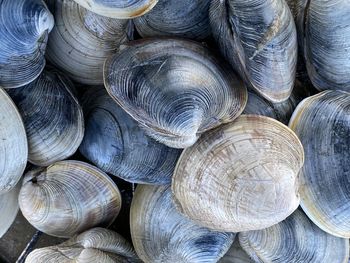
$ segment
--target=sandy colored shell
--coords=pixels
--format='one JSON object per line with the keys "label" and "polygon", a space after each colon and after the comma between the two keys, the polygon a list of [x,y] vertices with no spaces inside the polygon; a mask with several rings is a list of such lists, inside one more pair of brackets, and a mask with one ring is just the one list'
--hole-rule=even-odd
{"label": "sandy colored shell", "polygon": [[80,147],[80,152],[88,159],[104,171],[119,177],[127,181],[135,183],[154,184],[170,184],[172,174],[181,151],[177,149],[170,148],[158,142],[147,136],[144,130],[140,128],[137,122],[133,119],[122,109],[118,105],[107,93],[104,87],[89,88],[82,98],[82,104],[84,109],[86,121],[86,129],[83,142]]}
{"label": "sandy colored shell", "polygon": [[323,231],[313,224],[302,211],[297,210],[289,217],[280,223],[266,229],[257,231],[243,232],[239,233],[239,240],[242,247],[250,256],[256,262],[271,262],[280,263],[291,262],[295,263],[318,262],[347,263],[349,259],[349,240],[333,236]]}
{"label": "sandy colored shell", "polygon": [[303,148],[297,137],[288,127],[273,119],[264,116],[250,115],[242,115],[233,122],[219,127],[204,134],[195,145],[184,150],[177,164],[172,180],[172,190],[174,194],[174,199],[178,210],[199,224],[215,230],[239,232],[266,228],[283,220],[293,212],[298,206],[300,201],[298,191],[299,185],[297,175],[304,162]]}
{"label": "sandy colored shell", "polygon": [[31,252],[26,259],[25,263],[69,263],[73,262],[86,263],[90,263],[94,262],[99,263],[132,263],[141,262],[137,257],[131,244],[116,232],[102,228],[93,228],[73,237],[67,241],[55,246],[40,248]]}
{"label": "sandy colored shell", "polygon": [[117,54],[107,59],[104,68],[105,87],[114,100],[145,129],[148,135],[166,145],[175,148],[184,148],[193,144],[203,132],[235,119],[242,112],[247,100],[247,91],[243,84],[229,68],[225,67],[223,63],[211,54],[205,47],[198,43],[190,41],[177,39],[148,39],[134,42]]}
{"label": "sandy colored shell", "polygon": [[296,133],[303,144],[305,151],[305,164],[300,173],[301,185],[300,191],[301,199],[301,206],[311,220],[322,229],[331,234],[336,236],[350,238],[350,206],[349,185],[348,180],[350,173],[350,93],[339,91],[325,91],[303,100],[298,106],[293,115],[289,125]]}
{"label": "sandy colored shell", "polygon": [[19,209],[18,200],[18,196],[20,188],[20,181],[15,188],[6,193],[1,194],[0,197],[0,215],[1,213],[0,220],[0,238],[4,235],[13,223],[14,222]]}
{"label": "sandy colored shell", "polygon": [[14,88],[22,86],[31,82],[41,73],[45,65],[45,60],[44,56],[48,35],[54,24],[54,18],[45,5],[44,1],[40,0],[2,0],[0,3],[0,77],[0,88]]}
{"label": "sandy colored shell", "polygon": [[47,166],[57,161],[63,160],[74,154],[83,139],[84,131],[84,127],[83,112],[76,98],[72,92],[73,84],[61,74],[53,70],[46,70],[34,81],[24,87],[8,90],[9,94],[17,106],[22,116],[28,138],[29,152],[28,160],[32,163],[39,166]]}
{"label": "sandy colored shell", "polygon": [[117,187],[111,179],[104,173],[95,167],[86,163],[78,161],[60,161],[46,168],[41,168],[30,171],[26,175],[19,196],[19,206],[24,216],[34,227],[47,234],[60,237],[69,237],[95,226],[108,226],[116,219],[121,207],[121,196]]}
{"label": "sandy colored shell", "polygon": [[218,262],[219,263],[254,263],[254,262],[242,248],[239,243],[237,236],[236,239],[231,247],[228,251]]}
{"label": "sandy colored shell", "polygon": [[90,85],[99,84],[103,84],[103,64],[106,58],[114,53],[118,50],[120,45],[128,41],[127,31],[128,21],[109,18],[98,15],[80,6],[72,0],[49,0],[49,5],[50,9],[54,15],[56,23],[50,35],[47,50],[47,58],[56,66],[62,70],[70,77],[74,80],[81,83]]}
{"label": "sandy colored shell", "polygon": [[176,262],[180,263],[215,262],[226,253],[233,241],[235,234],[231,233],[216,232],[199,226],[179,213],[177,211],[172,201],[172,197],[170,186],[160,186],[138,185],[135,192],[131,207],[130,218],[131,236],[136,251],[139,257],[146,263],[171,263]]}

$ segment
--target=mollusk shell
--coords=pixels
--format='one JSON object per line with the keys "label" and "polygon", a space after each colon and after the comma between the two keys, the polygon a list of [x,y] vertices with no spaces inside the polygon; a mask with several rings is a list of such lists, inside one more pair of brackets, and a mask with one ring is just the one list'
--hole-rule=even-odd
{"label": "mollusk shell", "polygon": [[221,263],[254,263],[254,262],[242,248],[239,243],[238,239],[236,237],[236,239],[231,247],[228,251],[218,262]]}
{"label": "mollusk shell", "polygon": [[5,234],[15,220],[17,214],[19,209],[18,202],[18,196],[20,188],[20,183],[18,183],[17,186],[8,192],[0,195],[0,212],[1,216],[0,219],[0,238]]}

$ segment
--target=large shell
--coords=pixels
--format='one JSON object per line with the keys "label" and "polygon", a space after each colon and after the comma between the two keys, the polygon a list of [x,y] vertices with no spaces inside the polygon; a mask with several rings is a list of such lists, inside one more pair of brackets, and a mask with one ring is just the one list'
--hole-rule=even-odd
{"label": "large shell", "polygon": [[76,98],[72,93],[73,86],[71,82],[59,73],[53,70],[51,71],[43,71],[39,77],[28,85],[20,88],[8,90],[8,93],[16,104],[22,116],[28,138],[29,150],[29,161],[34,164],[41,166],[46,166],[69,157],[77,150],[83,138],[84,130],[83,112]]}
{"label": "large shell", "polygon": [[132,240],[138,255],[145,263],[171,263],[176,262],[180,263],[215,262],[226,253],[233,241],[235,233],[228,233],[216,232],[197,225],[177,212],[173,204],[170,186],[154,186],[138,185],[132,202],[130,216],[130,223]]}
{"label": "large shell", "polygon": [[24,126],[20,115],[14,103],[4,90],[0,88],[0,154],[0,194],[6,192],[15,187],[22,175],[26,166],[28,154],[27,139]]}
{"label": "large shell", "polygon": [[0,3],[0,81],[0,87],[5,88],[13,88],[22,86],[34,80],[41,72],[45,65],[45,60],[44,56],[48,34],[51,30],[54,24],[54,19],[52,15],[48,10],[45,4],[42,0],[2,0]]}
{"label": "large shell", "polygon": [[79,161],[60,161],[46,168],[41,168],[28,172],[24,178],[24,182],[19,195],[19,206],[25,218],[35,227],[41,231],[50,235],[61,237],[70,237],[85,230],[95,226],[107,226],[111,224],[119,213],[121,206],[121,196],[117,187],[107,175],[93,166]]}
{"label": "large shell", "polygon": [[170,184],[172,174],[181,151],[176,149],[170,148],[153,140],[145,134],[144,130],[139,127],[137,122],[130,117],[124,110],[119,107],[113,99],[109,96],[104,88],[95,87],[88,90],[84,95],[83,100],[83,104],[86,120],[86,129],[83,142],[80,147],[80,152],[88,159],[104,171],[112,174],[130,182],[138,183],[161,184]]}
{"label": "large shell", "polygon": [[299,137],[305,149],[305,164],[300,173],[301,185],[300,191],[302,208],[313,222],[325,231],[336,236],[350,238],[350,187],[348,181],[350,174],[350,93],[339,91],[325,91],[303,100],[298,106],[294,113],[290,122],[290,126],[296,133]]}
{"label": "large shell", "polygon": [[0,238],[5,234],[15,220],[17,214],[19,209],[18,202],[18,196],[20,188],[20,182],[19,182],[16,187],[15,187],[10,191],[6,193],[1,194],[0,197],[0,215],[1,213],[0,220]]}
{"label": "large shell", "polygon": [[257,92],[270,101],[275,102],[279,102],[287,100],[292,90],[296,71],[297,53],[297,36],[293,17],[285,1],[279,0],[212,0],[210,10],[210,20],[212,27],[213,36],[218,44],[222,53],[235,69]]}
{"label": "large shell", "polygon": [[158,0],[73,0],[76,2],[91,11],[100,15],[108,17],[124,19],[128,18],[132,18],[144,15],[148,12],[157,4]]}
{"label": "large shell", "polygon": [[175,36],[201,40],[206,38],[210,35],[209,10],[210,0],[179,0],[175,1],[159,0],[156,6],[148,13],[134,20],[136,28],[142,37],[165,36]]}
{"label": "large shell", "polygon": [[264,230],[245,232],[239,233],[239,240],[242,247],[250,256],[256,262],[269,262],[280,263],[291,262],[295,263],[318,262],[347,263],[349,258],[349,240],[335,237],[323,231],[311,222],[302,211],[296,210],[292,215],[282,222]]}
{"label": "large shell", "polygon": [[73,262],[86,263],[90,263],[94,262],[99,263],[126,263],[141,262],[139,261],[130,243],[117,233],[103,228],[94,228],[73,237],[64,243],[54,246],[37,249],[31,252],[26,259],[25,263],[69,263]]}
{"label": "large shell", "polygon": [[195,145],[184,150],[177,164],[172,180],[172,189],[177,207],[181,212],[201,225],[217,230],[239,232],[266,228],[283,220],[293,212],[299,206],[298,182],[297,175],[303,163],[304,158],[302,145],[295,134],[286,126],[276,120],[264,116],[250,115],[242,115],[232,123],[224,125],[203,135]]}
{"label": "large shell", "polygon": [[119,49],[119,46],[127,41],[127,28],[128,22],[125,20],[114,19],[101,16],[89,11],[75,3],[73,0],[49,0],[50,4],[50,8],[55,16],[56,25],[50,34],[47,51],[47,58],[55,65],[66,72],[69,77],[78,82],[91,85],[96,84],[103,84],[103,64],[105,59]]}
{"label": "large shell", "polygon": [[218,262],[219,263],[254,263],[254,262],[242,248],[239,243],[238,239],[236,237],[236,239],[231,247],[225,255],[225,256],[221,258]]}
{"label": "large shell", "polygon": [[105,86],[110,95],[116,100],[121,107],[144,127],[150,136],[171,147],[178,148],[184,148],[193,144],[202,133],[219,125],[233,120],[242,112],[247,100],[247,94],[245,86],[234,74],[231,70],[223,66],[221,62],[212,55],[200,44],[190,41],[176,39],[138,40],[117,54],[107,59],[104,69]]}

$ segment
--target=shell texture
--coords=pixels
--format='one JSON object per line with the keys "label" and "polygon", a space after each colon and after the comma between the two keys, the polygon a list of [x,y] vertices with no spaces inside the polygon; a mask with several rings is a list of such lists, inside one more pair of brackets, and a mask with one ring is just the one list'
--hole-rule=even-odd
{"label": "shell texture", "polygon": [[49,235],[61,237],[69,237],[95,226],[108,226],[116,219],[121,207],[121,196],[117,187],[111,179],[104,173],[95,167],[91,165],[78,161],[60,161],[46,168],[41,168],[30,171],[26,175],[19,196],[19,206],[25,218],[37,229]]}
{"label": "shell texture", "polygon": [[213,231],[197,225],[193,222],[182,215],[178,213],[172,201],[172,196],[170,186],[160,186],[138,185],[135,192],[131,207],[130,218],[131,236],[136,251],[139,257],[146,263],[168,263],[179,262],[177,263],[216,262],[224,255],[231,245],[235,237],[235,233],[226,233]]}
{"label": "shell texture", "polygon": [[304,160],[303,148],[297,136],[286,126],[271,118],[255,115],[242,115],[231,123],[222,126],[203,135],[195,145],[184,150],[176,166],[172,180],[172,190],[174,194],[174,200],[179,211],[199,224],[215,230],[237,232],[262,229],[275,224],[283,220],[293,212],[298,206],[300,201],[298,191],[299,184],[297,176]]}
{"label": "shell texture", "polygon": [[347,263],[349,258],[349,240],[333,236],[323,231],[313,224],[302,211],[296,210],[292,215],[282,222],[264,230],[245,232],[239,233],[239,240],[242,247],[251,257],[256,262],[273,262],[280,263],[291,262],[295,263],[314,262],[318,262]]}
{"label": "shell texture", "polygon": [[181,0],[175,1],[159,0],[156,6],[148,13],[135,19],[134,20],[135,26],[137,30],[142,37],[171,36],[183,37],[193,39],[201,40],[207,38],[211,33],[209,21],[209,10],[210,0]]}
{"label": "shell texture", "polygon": [[13,189],[6,193],[1,194],[0,197],[0,215],[1,213],[0,222],[0,238],[6,233],[15,220],[17,214],[19,209],[18,201],[18,197],[20,188],[20,183],[18,183]]}
{"label": "shell texture", "polygon": [[297,37],[296,30],[292,15],[285,1],[281,0],[212,0],[210,8],[210,21],[214,38],[219,46],[221,52],[243,79],[261,95],[268,100],[272,102],[281,102],[286,100],[291,94],[294,82],[296,72],[297,52]]}
{"label": "shell texture", "polygon": [[140,128],[137,122],[133,119],[122,109],[117,105],[115,101],[111,98],[103,87],[95,87],[89,89],[84,95],[83,100],[83,104],[86,120],[86,130],[83,141],[80,147],[80,152],[88,159],[104,171],[119,177],[127,181],[135,183],[154,184],[170,184],[172,174],[181,151],[177,149],[170,148],[158,142],[147,136],[143,129]]}
{"label": "shell texture", "polygon": [[296,133],[299,137],[304,146],[306,159],[305,164],[300,173],[301,187],[300,186],[301,204],[302,208],[311,220],[323,230],[333,235],[346,238],[350,238],[350,227],[348,223],[350,219],[350,190],[348,180],[350,172],[350,94],[342,91],[325,91],[308,98],[307,98],[300,103],[294,113],[289,125]]}
{"label": "shell texture", "polygon": [[1,0],[0,5],[0,88],[14,88],[22,86],[29,83],[39,76],[45,65],[45,60],[44,56],[48,35],[54,24],[54,18],[47,8],[46,4],[41,0]]}
{"label": "shell texture", "polygon": [[49,6],[55,17],[56,24],[52,31],[48,42],[47,57],[53,64],[62,70],[75,81],[81,83],[89,85],[103,84],[103,63],[108,56],[113,54],[119,49],[120,45],[128,41],[128,21],[104,17],[91,12],[80,6],[72,0],[49,0]]}
{"label": "shell texture", "polygon": [[117,54],[107,59],[104,68],[105,87],[114,100],[145,129],[148,135],[170,147],[183,148],[193,145],[200,135],[204,132],[218,126],[223,123],[229,122],[239,116],[246,104],[247,94],[246,88],[230,69],[224,67],[220,61],[201,45],[191,41],[176,39],[151,39],[134,42]]}
{"label": "shell texture", "polygon": [[8,90],[9,94],[17,106],[22,117],[28,138],[29,152],[28,160],[32,163],[39,166],[47,166],[55,162],[66,159],[76,151],[82,141],[84,133],[84,127],[83,112],[76,98],[73,94],[74,87],[72,83],[60,73],[53,70],[45,70],[36,80],[27,85],[20,88]]}
{"label": "shell texture", "polygon": [[239,243],[238,239],[236,237],[236,239],[231,247],[228,251],[218,262],[219,263],[254,263],[254,262],[242,248]]}

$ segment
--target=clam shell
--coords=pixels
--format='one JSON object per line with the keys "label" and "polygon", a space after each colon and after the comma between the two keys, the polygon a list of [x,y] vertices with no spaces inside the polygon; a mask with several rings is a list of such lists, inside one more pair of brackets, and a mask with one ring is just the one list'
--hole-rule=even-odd
{"label": "clam shell", "polygon": [[28,85],[20,88],[8,90],[9,94],[17,106],[22,117],[28,138],[29,152],[28,160],[32,163],[39,166],[47,166],[57,161],[63,160],[74,154],[83,139],[84,131],[84,127],[83,112],[76,98],[72,93],[73,85],[70,81],[58,72],[52,70],[50,71],[43,71],[39,77]]}
{"label": "clam shell", "polygon": [[349,240],[335,237],[323,231],[313,224],[302,211],[296,210],[292,215],[282,222],[264,230],[245,232],[239,233],[239,240],[242,247],[250,256],[256,262],[274,262],[279,263],[292,262],[296,263],[313,262],[347,263],[349,258]]}
{"label": "clam shell", "polygon": [[250,115],[242,115],[233,122],[217,128],[204,134],[195,145],[184,150],[177,164],[172,180],[172,189],[176,206],[178,210],[199,224],[215,230],[237,232],[261,229],[268,227],[283,220],[293,212],[299,206],[298,181],[297,175],[303,164],[304,157],[302,145],[297,137],[288,127],[273,119],[264,116]]}
{"label": "clam shell", "polygon": [[90,85],[103,84],[103,65],[104,61],[108,56],[113,54],[118,50],[120,45],[128,41],[127,30],[128,21],[109,18],[101,16],[87,10],[71,0],[49,0],[49,6],[55,17],[56,24],[52,31],[48,42],[47,53],[47,58],[56,66],[62,70],[70,77],[74,80],[81,83]]}
{"label": "clam shell", "polygon": [[291,94],[295,78],[297,57],[297,37],[295,25],[293,21],[293,17],[285,1],[277,0],[212,0],[210,10],[210,21],[214,38],[219,46],[221,52],[243,79],[261,95],[268,100],[272,102],[281,102],[287,99]]}
{"label": "clam shell", "polygon": [[1,120],[0,130],[0,194],[6,192],[15,187],[22,175],[26,166],[28,153],[27,139],[22,119],[14,103],[5,91],[0,88],[0,122]]}
{"label": "clam shell", "polygon": [[151,39],[134,42],[117,54],[107,59],[104,66],[105,87],[114,100],[145,129],[148,135],[170,147],[179,148],[184,148],[193,144],[203,132],[235,119],[242,112],[247,100],[247,92],[245,87],[232,71],[226,67],[205,48],[201,45],[191,41],[176,39]]}
{"label": "clam shell", "polygon": [[209,10],[210,0],[179,0],[175,1],[159,0],[156,6],[148,13],[135,19],[134,20],[135,26],[137,30],[142,37],[169,36],[174,36],[183,37],[200,40],[207,38],[211,34],[209,20]]}
{"label": "clam shell", "polygon": [[17,186],[8,192],[0,195],[0,215],[1,213],[0,222],[0,238],[6,233],[15,220],[17,214],[19,209],[18,202],[18,196],[20,188],[20,183],[18,183]]}
{"label": "clam shell", "polygon": [[170,184],[172,174],[181,151],[176,149],[170,148],[150,138],[127,113],[116,104],[103,87],[90,88],[84,95],[83,100],[83,105],[86,118],[86,129],[83,142],[80,147],[80,152],[88,159],[104,171],[112,174],[130,182],[136,183],[159,184]]}
{"label": "clam shell", "polygon": [[350,238],[350,202],[348,177],[350,173],[350,94],[342,91],[325,91],[303,100],[298,106],[293,115],[289,125],[296,133],[303,144],[305,151],[305,164],[300,173],[301,186],[300,191],[302,208],[311,220],[324,231],[336,236]]}
{"label": "clam shell", "polygon": [[139,257],[146,263],[170,263],[177,262],[182,263],[189,262],[193,263],[200,262],[215,262],[226,253],[233,241],[235,234],[231,233],[216,232],[197,225],[177,212],[173,204],[170,186],[160,186],[138,185],[131,205],[130,218],[131,237],[136,251]]}
{"label": "clam shell", "polygon": [[132,18],[144,15],[148,12],[157,4],[158,0],[121,0],[123,1],[117,0],[73,0],[80,5],[89,10],[100,15],[113,18],[119,18],[121,19]]}
{"label": "clam shell", "polygon": [[54,24],[54,18],[47,8],[44,2],[40,0],[2,0],[0,3],[0,15],[1,19],[0,26],[0,88],[14,88],[22,86],[29,83],[39,76],[45,65],[45,60],[44,56],[48,34],[51,30]]}
{"label": "clam shell", "polygon": [[254,262],[242,248],[239,243],[238,239],[236,237],[236,239],[231,247],[228,251],[218,262],[219,263],[254,263]]}
{"label": "clam shell", "polygon": [[94,166],[78,161],[60,161],[46,168],[41,168],[28,172],[24,178],[24,182],[19,195],[19,206],[24,216],[34,227],[43,232],[50,235],[60,237],[69,237],[95,226],[108,226],[116,219],[121,207],[121,196],[118,188],[108,176]]}
{"label": "clam shell", "polygon": [[141,262],[138,258],[129,242],[117,233],[103,228],[94,228],[75,236],[60,245],[36,249],[30,253],[26,259],[25,263],[54,263],[58,262],[63,263],[69,263],[73,262],[86,263],[96,262],[101,263],[106,263],[115,262],[113,263]]}

